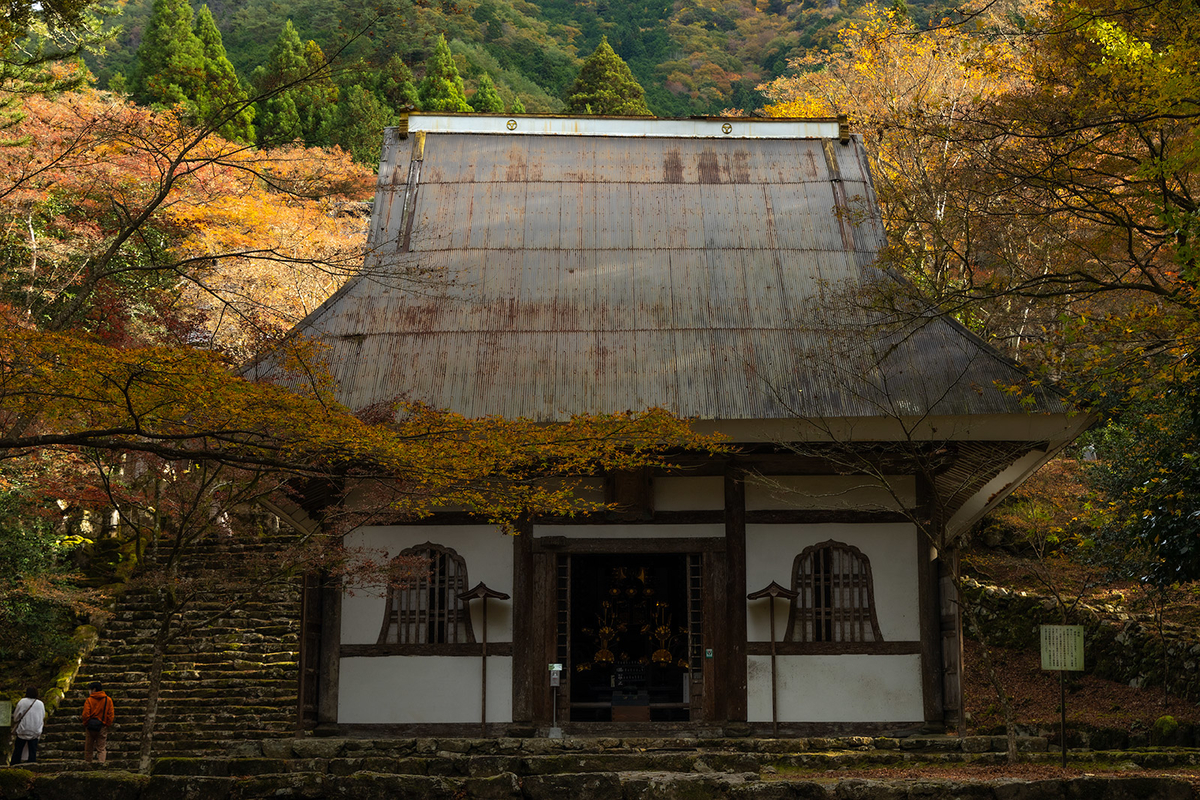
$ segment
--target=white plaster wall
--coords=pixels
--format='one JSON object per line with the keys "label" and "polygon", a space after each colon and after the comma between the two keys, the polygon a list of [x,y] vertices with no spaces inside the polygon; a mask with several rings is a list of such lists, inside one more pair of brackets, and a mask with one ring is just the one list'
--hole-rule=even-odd
{"label": "white plaster wall", "polygon": [[[490,526],[369,526],[356,529],[345,537],[346,547],[360,547],[382,552],[388,558],[394,557],[406,548],[428,542],[451,548],[464,558],[467,570],[468,590],[482,581],[491,589],[513,595],[513,542],[511,537]],[[341,640],[342,644],[373,644],[377,642],[385,611],[386,592],[379,588],[350,588],[342,597]],[[488,600],[488,642],[509,642],[512,637],[512,618],[511,601]],[[482,602],[472,600],[470,607],[476,641],[481,641],[482,623]]]}
{"label": "white plaster wall", "polygon": [[[341,658],[338,703],[338,723],[385,723],[396,724],[481,722],[481,657],[391,656]],[[510,657],[489,656],[487,670],[487,718],[489,722],[512,722],[512,661]]]}
{"label": "white plaster wall", "polygon": [[915,505],[915,479],[911,476],[888,476],[889,487],[881,486],[877,480],[868,476],[751,476],[746,479],[746,510],[805,509],[824,509],[897,510]]}
{"label": "white plaster wall", "polygon": [[[831,539],[855,546],[870,560],[877,616],[884,641],[918,641],[920,636],[917,577],[917,531],[913,525],[905,523],[868,525],[866,524],[827,524],[747,525],[747,592],[755,592],[774,582],[790,589],[792,565],[795,557],[807,547]],[[770,641],[768,600],[747,601],[748,641]],[[776,601],[776,637],[780,642],[786,632],[788,605],[782,601]]]}
{"label": "white plaster wall", "polygon": [[550,536],[560,536],[568,538],[648,539],[659,538],[701,538],[724,537],[725,529],[723,523],[702,525],[534,525],[533,532],[535,537]]}
{"label": "white plaster wall", "polygon": [[[778,718],[780,722],[920,722],[924,717],[919,655],[838,655],[834,656],[777,656],[777,686]],[[750,722],[771,722],[770,656],[749,656],[748,661],[748,714]]]}
{"label": "white plaster wall", "polygon": [[654,507],[657,511],[721,510],[724,506],[724,479],[719,476],[701,476],[697,477],[653,477]]}

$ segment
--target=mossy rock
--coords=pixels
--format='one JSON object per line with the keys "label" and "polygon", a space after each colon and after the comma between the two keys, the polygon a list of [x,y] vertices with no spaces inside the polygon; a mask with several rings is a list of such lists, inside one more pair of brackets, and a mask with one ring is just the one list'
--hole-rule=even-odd
{"label": "mossy rock", "polygon": [[197,758],[187,757],[164,757],[156,760],[153,766],[152,775],[182,776],[225,776],[229,774],[229,761],[220,759]]}
{"label": "mossy rock", "polygon": [[1177,744],[1177,735],[1180,729],[1178,721],[1172,715],[1163,715],[1158,718],[1152,726],[1150,734],[1151,744],[1157,746],[1171,746]]}
{"label": "mossy rock", "polygon": [[6,800],[29,797],[33,786],[34,774],[29,770],[17,768],[0,770],[0,796]]}
{"label": "mossy rock", "polygon": [[213,777],[163,775],[154,775],[147,785],[144,800],[171,798],[175,800],[228,800],[234,785],[228,778]]}
{"label": "mossy rock", "polygon": [[[353,775],[338,778],[328,784],[328,792],[325,796],[331,798],[344,798],[348,800],[451,800],[462,795],[442,779],[407,775],[388,775],[366,772],[360,772]],[[619,793],[608,797],[620,797]]]}
{"label": "mossy rock", "polygon": [[34,788],[38,800],[94,800],[99,797],[108,800],[141,800],[143,791],[151,777],[130,772],[112,771],[91,771],[87,772],[69,772],[37,777]]}
{"label": "mossy rock", "polygon": [[509,773],[502,773],[498,775],[481,778],[468,778],[462,781],[460,790],[473,800],[522,800],[523,794],[520,783],[516,775]]}
{"label": "mossy rock", "polygon": [[[254,800],[258,798],[292,797],[313,798],[329,797],[329,782],[326,775],[319,773],[289,773],[252,776],[233,782],[231,796],[240,800]],[[357,797],[351,794],[347,797]],[[338,778],[343,781],[348,779]]]}
{"label": "mossy rock", "polygon": [[567,775],[550,775],[525,777],[521,783],[526,797],[530,800],[560,800],[565,797],[574,800],[610,800],[623,797],[621,782],[615,773],[578,773]]}

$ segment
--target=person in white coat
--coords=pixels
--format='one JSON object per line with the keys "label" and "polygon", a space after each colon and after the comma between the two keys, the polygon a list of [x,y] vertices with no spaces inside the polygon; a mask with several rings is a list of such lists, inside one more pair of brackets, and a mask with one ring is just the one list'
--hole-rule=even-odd
{"label": "person in white coat", "polygon": [[42,733],[45,717],[45,706],[38,697],[39,693],[36,687],[29,687],[24,698],[18,701],[13,711],[12,719],[14,724],[13,731],[15,742],[12,763],[17,764],[22,762],[35,763],[38,741]]}

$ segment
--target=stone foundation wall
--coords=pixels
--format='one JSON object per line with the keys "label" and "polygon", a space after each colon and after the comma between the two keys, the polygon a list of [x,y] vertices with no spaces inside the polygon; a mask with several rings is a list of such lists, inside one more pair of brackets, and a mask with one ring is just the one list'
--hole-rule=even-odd
{"label": "stone foundation wall", "polygon": [[270,798],[305,798],[311,800],[563,800],[714,800],[733,798],[740,800],[956,800],[1160,800],[1192,800],[1194,792],[1186,780],[1171,778],[1108,778],[1086,777],[1059,780],[963,782],[936,780],[904,782],[849,779],[838,781],[779,780],[763,781],[752,775],[600,772],[519,777],[512,773],[476,778],[461,778],[367,773],[339,776],[308,772],[235,778],[160,775],[145,776],[128,773],[64,773],[42,776],[11,769],[0,783],[0,795],[9,800],[254,800]]}

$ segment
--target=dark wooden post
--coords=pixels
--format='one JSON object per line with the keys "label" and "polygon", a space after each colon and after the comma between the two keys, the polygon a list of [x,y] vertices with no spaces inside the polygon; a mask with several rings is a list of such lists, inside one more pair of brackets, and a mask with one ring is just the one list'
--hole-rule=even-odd
{"label": "dark wooden post", "polygon": [[798,592],[787,589],[772,581],[768,586],[761,590],[746,595],[748,600],[754,600],[768,598],[770,603],[769,609],[771,673],[772,727],[773,737],[778,738],[777,703],[776,672],[776,663],[775,602],[776,598],[782,597],[790,601],[798,596]]}
{"label": "dark wooden post", "polygon": [[747,706],[746,564],[745,489],[742,470],[731,465],[725,476],[725,510],[727,573],[728,590],[725,614],[726,636],[726,650],[723,664],[718,666],[717,675],[725,677],[714,689],[725,694],[727,719],[734,724],[739,735],[746,735]]}
{"label": "dark wooden post", "polygon": [[480,581],[472,590],[459,594],[458,598],[468,603],[473,599],[478,599],[482,600],[481,669],[481,735],[486,737],[486,685],[487,681],[486,672],[487,660],[488,626],[487,619],[488,599],[508,600],[510,595],[486,587],[484,583]]}

